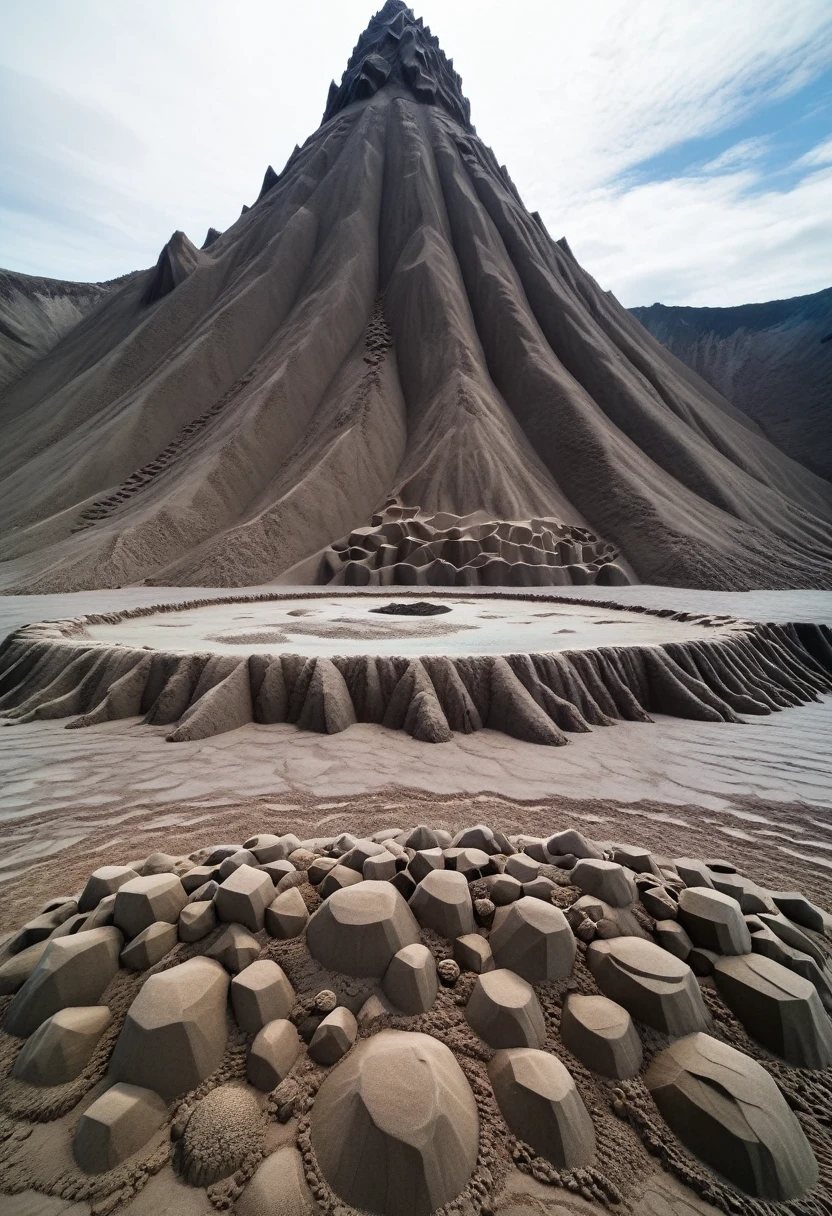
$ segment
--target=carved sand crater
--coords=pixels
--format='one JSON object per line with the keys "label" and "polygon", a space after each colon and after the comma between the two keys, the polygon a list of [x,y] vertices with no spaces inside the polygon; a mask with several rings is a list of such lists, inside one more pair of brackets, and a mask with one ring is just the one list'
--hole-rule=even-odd
{"label": "carved sand crater", "polygon": [[389,592],[239,596],[148,607],[24,626],[0,644],[0,717],[10,723],[71,717],[70,728],[143,715],[146,724],[170,726],[169,742],[196,740],[250,723],[292,723],[304,729],[333,734],[356,722],[376,723],[433,743],[488,727],[534,743],[564,745],[569,732],[584,732],[622,720],[649,722],[652,712],[714,722],[739,722],[742,714],[763,714],[808,702],[832,690],[832,631],[813,624],[760,624],[732,618],[580,600],[560,596],[435,595],[419,591],[451,610],[439,616],[377,615],[378,603],[389,602]]}

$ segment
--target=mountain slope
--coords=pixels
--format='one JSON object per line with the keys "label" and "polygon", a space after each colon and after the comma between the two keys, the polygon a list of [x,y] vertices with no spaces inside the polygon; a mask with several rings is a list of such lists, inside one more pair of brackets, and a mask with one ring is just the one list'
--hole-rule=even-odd
{"label": "mountain slope", "polygon": [[273,581],[472,584],[646,581],[719,588],[832,586],[832,487],[774,448],[748,419],[665,351],[524,208],[510,179],[472,129],[460,82],[435,39],[399,0],[390,0],[361,37],[340,86],[332,85],[324,121],[279,174],[268,175],[258,201],[203,251],[176,233],[156,265],[116,290],[0,398],[0,587],[36,591],[153,582],[231,586]]}
{"label": "mountain slope", "polygon": [[660,304],[632,309],[632,313],[668,349],[750,417],[773,443],[817,474],[832,482],[832,287],[807,296],[730,308],[669,307]]}

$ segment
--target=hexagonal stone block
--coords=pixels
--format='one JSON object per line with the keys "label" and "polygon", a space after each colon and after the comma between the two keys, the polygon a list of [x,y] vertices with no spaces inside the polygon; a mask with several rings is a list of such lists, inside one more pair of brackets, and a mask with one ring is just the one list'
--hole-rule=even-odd
{"label": "hexagonal stone block", "polygon": [[329,970],[356,976],[382,976],[394,955],[405,946],[419,942],[418,925],[406,902],[389,882],[362,881],[358,884],[336,891],[321,905],[310,919],[306,931],[306,941],[311,954]]}
{"label": "hexagonal stone block", "polygon": [[219,887],[214,900],[218,919],[223,922],[240,924],[254,933],[264,928],[265,911],[275,898],[273,882],[267,874],[248,865],[242,865],[226,878]]}
{"label": "hexagonal stone block", "polygon": [[226,970],[235,975],[242,971],[254,962],[259,956],[261,949],[260,943],[243,926],[236,924],[229,924],[207,951],[208,957],[221,963]]}
{"label": "hexagonal stone block", "polygon": [[78,910],[82,912],[89,912],[95,909],[103,898],[116,893],[124,884],[139,877],[136,871],[129,866],[104,866],[96,870],[90,875],[83,892],[78,902]]}
{"label": "hexagonal stone block", "polygon": [[408,863],[408,870],[415,883],[418,883],[432,870],[445,868],[445,860],[442,849],[435,848],[417,851]]}
{"label": "hexagonal stone block", "polygon": [[677,920],[662,920],[656,922],[655,933],[655,938],[660,947],[666,950],[682,961],[687,961],[694,945],[683,926]]}
{"label": "hexagonal stone block", "polygon": [[811,983],[775,961],[759,954],[717,958],[713,969],[714,980],[723,999],[751,1036],[794,1066],[814,1069],[827,1068],[832,1065],[832,1023],[824,1010],[816,989]]}
{"label": "hexagonal stone block", "polygon": [[614,907],[625,907],[633,903],[637,897],[637,891],[633,880],[621,865],[610,861],[591,859],[579,860],[571,872],[571,882],[585,894],[597,897]]}
{"label": "hexagonal stone block", "polygon": [[288,860],[279,860],[261,864],[257,868],[268,875],[275,886],[290,873],[294,875],[299,873],[293,863]]}
{"label": "hexagonal stone block", "polygon": [[166,922],[155,922],[135,937],[122,951],[120,959],[122,966],[139,971],[145,970],[155,965],[177,944],[178,937],[177,926]]}
{"label": "hexagonal stone block", "polygon": [[429,872],[419,883],[410,900],[410,907],[420,925],[432,929],[449,940],[474,932],[475,927],[471,897],[465,876],[454,871],[437,869]]}
{"label": "hexagonal stone block", "polygon": [[385,1030],[360,1043],[325,1079],[318,1092],[312,1111],[311,1133],[318,1164],[327,1182],[339,1197],[354,1208],[389,1216],[424,1216],[454,1199],[469,1181],[476,1162],[479,1127],[477,1107],[467,1079],[450,1050],[438,1040],[427,1035]]}
{"label": "hexagonal stone block", "polygon": [[123,931],[126,938],[132,939],[153,923],[161,921],[175,924],[182,909],[189,900],[179,878],[172,874],[160,874],[132,879],[120,886],[116,894],[114,913],[114,924]]}
{"label": "hexagonal stone block", "polygon": [[215,880],[218,874],[218,868],[211,866],[196,866],[181,876],[181,881],[184,889],[189,896],[199,889],[207,883]]}
{"label": "hexagonal stone block", "polygon": [[326,1016],[316,1030],[309,1044],[308,1051],[309,1056],[318,1063],[329,1066],[341,1059],[352,1046],[356,1038],[358,1026],[355,1016],[345,1006],[340,1006]]}
{"label": "hexagonal stone block", "polygon": [[497,907],[504,907],[522,898],[524,894],[523,886],[519,880],[507,874],[499,874],[488,882],[488,896]]}
{"label": "hexagonal stone block", "polygon": [[694,944],[724,955],[743,955],[751,952],[750,934],[738,901],[716,890],[702,887],[689,887],[679,893],[678,918]]}
{"label": "hexagonal stone block", "polygon": [[440,846],[439,838],[433,830],[425,825],[419,825],[401,838],[400,843],[405,847],[418,851],[430,850]]}
{"label": "hexagonal stone block", "polygon": [[229,877],[238,869],[243,866],[248,866],[255,869],[259,863],[256,857],[250,850],[241,849],[226,858],[219,864],[219,878],[222,882]]}
{"label": "hexagonal stone block", "polygon": [[88,915],[84,925],[84,929],[89,929],[113,925],[116,895],[115,893],[104,897],[93,911]]}
{"label": "hexagonal stone block", "polygon": [[264,959],[253,962],[231,981],[231,1003],[238,1024],[245,1032],[254,1034],[258,1032],[270,1021],[287,1018],[295,1001],[294,990],[283,969],[273,960]]}
{"label": "hexagonal stone block", "polygon": [[571,974],[576,951],[575,937],[562,911],[554,906],[530,897],[526,897],[496,911],[489,941],[497,967],[510,969],[531,983],[562,979]]}
{"label": "hexagonal stone block", "polygon": [[386,881],[392,878],[399,868],[398,859],[391,853],[385,850],[380,853],[366,859],[362,872],[364,878],[368,880]]}
{"label": "hexagonal stone block", "polygon": [[542,1012],[536,994],[530,984],[510,970],[496,969],[478,976],[465,1010],[466,1018],[473,1029],[490,1046],[496,1048],[521,1047],[542,1047],[546,1034]]}
{"label": "hexagonal stone block", "polygon": [[696,980],[689,966],[652,942],[633,937],[622,936],[611,940],[591,942],[585,959],[603,994],[624,1006],[634,1018],[672,1036],[679,1036],[708,1028],[710,1021]]}
{"label": "hexagonal stone block", "polygon": [[644,874],[653,874],[659,877],[661,873],[650,852],[642,847],[620,844],[614,846],[612,860],[616,863],[626,867],[635,873]]}
{"label": "hexagonal stone block", "polygon": [[309,913],[305,902],[297,887],[292,887],[280,893],[267,908],[265,914],[265,929],[273,937],[284,940],[299,936],[304,930],[309,918]]}
{"label": "hexagonal stone block", "polygon": [[383,990],[393,1004],[403,1012],[412,1015],[427,1012],[433,1004],[438,990],[438,982],[435,958],[430,950],[419,942],[404,947],[394,955],[385,973],[382,983]]}
{"label": "hexagonal stone block", "polygon": [[652,887],[640,888],[641,901],[648,914],[658,921],[675,919],[678,914],[678,901],[665,886],[657,885]]}
{"label": "hexagonal stone block", "polygon": [[489,971],[494,970],[496,966],[491,948],[488,941],[478,933],[472,933],[457,938],[454,943],[454,958],[462,970],[466,970],[479,974]]}
{"label": "hexagonal stone block", "polygon": [[604,996],[573,994],[568,996],[563,1008],[560,1030],[561,1038],[568,1050],[593,1071],[615,1079],[625,1079],[637,1075],[642,1061],[642,1044],[629,1013],[621,1006]]}
{"label": "hexagonal stone block", "polygon": [[60,1085],[76,1078],[89,1061],[103,1032],[112,1018],[108,1006],[68,1007],[58,1012],[41,1024],[29,1038],[15,1060],[12,1075],[31,1084],[42,1086]]}
{"label": "hexagonal stone block", "polygon": [[66,1007],[91,1005],[97,1001],[117,973],[123,938],[118,929],[110,927],[84,931],[49,942],[30,976],[17,993],[7,1011],[4,1028],[7,1033],[25,1037],[31,1034],[48,1018]]}
{"label": "hexagonal stone block", "polygon": [[216,913],[212,899],[190,903],[183,908],[179,918],[178,933],[180,940],[187,943],[191,943],[200,940],[209,934],[216,926]]}
{"label": "hexagonal stone block", "polygon": [[249,1082],[262,1091],[270,1093],[288,1074],[301,1051],[301,1041],[293,1024],[285,1019],[277,1019],[266,1024],[256,1035],[248,1054],[246,1069]]}
{"label": "hexagonal stone block", "polygon": [[316,857],[307,870],[307,877],[309,882],[314,886],[318,886],[328,872],[338,864],[338,860],[333,857]]}
{"label": "hexagonal stone block", "polygon": [[258,1167],[235,1206],[235,1216],[313,1216],[318,1210],[306,1180],[303,1159],[294,1145],[289,1144],[279,1148],[264,1159]]}
{"label": "hexagonal stone block", "polygon": [[367,839],[357,840],[350,850],[340,856],[340,864],[352,869],[363,875],[364,865],[369,858],[380,855],[386,852],[384,846]]}
{"label": "hexagonal stone block", "polygon": [[214,960],[199,956],[148,978],[130,1008],[110,1061],[110,1074],[117,1080],[153,1089],[163,1097],[172,1098],[195,1087],[216,1069],[224,1054],[227,1038],[226,1005],[229,980],[225,970]]}
{"label": "hexagonal stone block", "polygon": [[559,1169],[571,1169],[590,1165],[595,1157],[595,1133],[591,1118],[566,1067],[553,1054],[533,1048],[513,1048],[498,1051],[488,1065],[488,1072],[497,1102],[508,1126],[515,1136],[531,1146],[538,1155],[548,1160]]}
{"label": "hexagonal stone block", "polygon": [[318,887],[319,893],[323,899],[327,899],[333,893],[358,884],[363,881],[361,873],[350,867],[339,864],[333,867],[325,874]]}
{"label": "hexagonal stone block", "polygon": [[690,1151],[744,1192],[758,1199],[777,1202],[795,1199],[811,1187],[818,1178],[818,1165],[801,1127],[772,1077],[761,1065],[733,1047],[706,1034],[696,1033],[675,1042],[655,1057],[643,1078],[666,1122]]}
{"label": "hexagonal stone block", "polygon": [[165,1121],[167,1114],[166,1104],[157,1094],[148,1089],[129,1084],[117,1083],[96,1099],[81,1117],[76,1128],[73,1144],[74,1159],[85,1173],[96,1174],[110,1170],[141,1149]]}

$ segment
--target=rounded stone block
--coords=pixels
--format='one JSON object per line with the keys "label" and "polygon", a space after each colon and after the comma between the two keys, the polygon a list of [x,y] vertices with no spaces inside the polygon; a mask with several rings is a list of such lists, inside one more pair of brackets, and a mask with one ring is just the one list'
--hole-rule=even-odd
{"label": "rounded stone block", "polygon": [[232,980],[230,991],[232,1008],[239,1027],[247,1033],[256,1034],[268,1023],[277,1019],[286,1019],[295,1003],[295,991],[283,970],[274,960],[264,959],[253,962]]}
{"label": "rounded stone block", "polygon": [[532,984],[566,978],[572,971],[576,950],[575,937],[562,911],[554,905],[526,896],[506,907],[497,908],[489,941],[497,967],[511,969]]}
{"label": "rounded stone block", "polygon": [[329,1066],[341,1059],[352,1046],[356,1038],[358,1026],[355,1016],[345,1006],[340,1006],[326,1016],[316,1030],[309,1044],[308,1055],[318,1063]]}
{"label": "rounded stone block", "polygon": [[92,872],[87,882],[78,903],[78,912],[90,912],[96,908],[103,898],[116,893],[126,883],[140,877],[131,866],[103,866]]}
{"label": "rounded stone block", "polygon": [[77,1077],[89,1061],[102,1034],[111,1020],[111,1013],[107,1006],[88,1006],[63,1009],[41,1024],[29,1038],[15,1060],[12,1075],[19,1079],[38,1086],[51,1086],[63,1084]]}
{"label": "rounded stone block", "polygon": [[427,1012],[433,1004],[438,990],[438,982],[435,958],[430,950],[419,942],[404,947],[393,957],[384,975],[382,987],[389,1000],[404,1013],[414,1015]]}
{"label": "rounded stone block", "polygon": [[547,1052],[532,1048],[512,1048],[498,1051],[488,1065],[488,1072],[497,1102],[507,1124],[514,1135],[559,1169],[573,1169],[590,1165],[594,1161],[596,1144],[593,1123],[569,1071],[556,1057]]}
{"label": "rounded stone block", "polygon": [[306,941],[311,954],[327,969],[355,976],[383,976],[394,955],[404,947],[419,942],[418,925],[406,902],[389,882],[362,881],[355,885],[336,891],[321,905],[310,919],[306,931]]}
{"label": "rounded stone block", "polygon": [[421,926],[432,929],[449,940],[474,932],[475,927],[471,897],[465,875],[444,868],[429,871],[418,884],[410,900],[410,908]]}
{"label": "rounded stone block", "polygon": [[616,1079],[634,1078],[642,1064],[642,1044],[630,1015],[622,1006],[604,996],[573,994],[568,996],[563,1008],[560,1030],[561,1038],[565,1047],[592,1071]]}
{"label": "rounded stone block", "polygon": [[120,959],[122,966],[138,971],[146,970],[160,961],[177,943],[178,938],[177,925],[164,922],[156,922],[145,929],[124,948]]}
{"label": "rounded stone block", "polygon": [[101,927],[50,941],[29,977],[17,993],[7,1011],[4,1028],[7,1033],[27,1037],[52,1015],[67,1007],[92,1005],[98,1000],[118,971],[120,953],[123,942],[122,934],[115,927]]}
{"label": "rounded stone block", "polygon": [[178,934],[181,942],[190,943],[200,940],[213,931],[216,926],[216,915],[213,900],[205,900],[189,903],[180,913],[178,929]]}
{"label": "rounded stone block", "polygon": [[182,909],[189,899],[180,879],[174,874],[159,874],[129,880],[117,890],[114,911],[114,923],[124,934],[127,939],[133,939],[146,928],[156,922],[176,923]]}
{"label": "rounded stone block", "polygon": [[359,884],[363,881],[362,874],[352,868],[339,863],[329,869],[320,882],[318,889],[322,899],[328,899],[334,892]]}
{"label": "rounded stone block", "polygon": [[209,958],[217,960],[231,974],[236,975],[252,964],[259,957],[261,946],[257,939],[242,926],[238,924],[229,924],[207,951]]}
{"label": "rounded stone block", "polygon": [[813,1069],[829,1068],[832,1064],[832,1025],[813,984],[772,959],[756,953],[741,956],[719,958],[714,962],[713,977],[722,998],[751,1036],[794,1066]]}
{"label": "rounded stone block", "polygon": [[710,1021],[696,980],[689,966],[654,943],[639,938],[623,936],[617,938],[592,942],[587,950],[586,961],[598,985],[606,996],[622,1005],[636,1019],[674,1037],[709,1028]]}
{"label": "rounded stone block", "polygon": [[690,887],[680,891],[678,907],[678,919],[694,944],[722,955],[742,955],[750,953],[752,948],[750,934],[738,901],[714,889],[702,887]]}
{"label": "rounded stone block", "polygon": [[417,851],[408,863],[408,870],[415,883],[419,883],[432,870],[445,868],[445,859],[442,851],[439,847]]}
{"label": "rounded stone block", "polygon": [[253,933],[260,931],[264,927],[265,911],[275,898],[274,885],[269,875],[249,865],[241,865],[221,883],[214,900],[217,916],[220,921],[242,925]]}
{"label": "rounded stone block", "polygon": [[550,855],[571,855],[579,859],[586,859],[601,860],[603,856],[601,851],[581,833],[573,829],[569,829],[555,834],[547,840],[545,848]]}
{"label": "rounded stone block", "polygon": [[323,1175],[336,1194],[354,1208],[384,1216],[426,1216],[455,1198],[468,1183],[476,1163],[479,1129],[477,1107],[467,1079],[448,1047],[428,1035],[384,1030],[359,1044],[325,1079],[318,1092],[312,1112],[312,1144]]}
{"label": "rounded stone block", "polygon": [[571,882],[585,894],[598,897],[613,907],[625,907],[633,903],[637,898],[637,889],[631,877],[621,865],[610,861],[594,859],[581,859],[573,868],[570,876]]}
{"label": "rounded stone block", "polygon": [[284,1145],[262,1161],[235,1206],[236,1216],[312,1216],[318,1210],[306,1181],[303,1160],[297,1149],[292,1145]]}
{"label": "rounded stone block", "polygon": [[8,958],[0,967],[0,995],[11,995],[17,992],[30,976],[49,944],[48,940],[44,940]]}
{"label": "rounded stone block", "polygon": [[219,963],[200,956],[152,976],[144,984],[129,1010],[110,1062],[110,1071],[114,1079],[154,1090],[164,1098],[172,1098],[193,1088],[208,1077],[218,1066],[224,1053],[227,1039],[226,1005],[229,982],[228,975]]}
{"label": "rounded stone block", "polygon": [[273,937],[284,940],[299,936],[304,930],[309,918],[309,913],[305,902],[297,887],[292,887],[278,894],[265,911],[265,929]]}
{"label": "rounded stone block", "polygon": [[301,1051],[301,1042],[296,1029],[292,1023],[285,1019],[276,1019],[266,1024],[257,1034],[252,1044],[247,1058],[246,1071],[249,1082],[263,1092],[270,1092],[285,1079]]}
{"label": "rounded stone block", "polygon": [[478,933],[472,933],[457,938],[454,943],[454,958],[462,970],[466,970],[479,974],[495,969],[495,963],[489,942]]}
{"label": "rounded stone block", "polygon": [[707,1165],[749,1195],[762,1200],[778,1202],[798,1198],[818,1179],[818,1166],[803,1130],[772,1077],[759,1063],[729,1045],[701,1032],[677,1040],[654,1058],[643,1079],[664,1118],[686,1147]]}
{"label": "rounded stone block", "polygon": [[149,1089],[118,1082],[96,1099],[81,1117],[76,1128],[73,1144],[74,1159],[85,1173],[96,1174],[113,1169],[130,1156],[139,1151],[162,1125],[167,1117],[167,1107],[162,1098]]}
{"label": "rounded stone block", "polygon": [[528,982],[510,970],[496,969],[479,975],[466,1006],[466,1017],[473,1030],[492,1048],[526,1047],[542,1048],[546,1035],[542,1011],[534,990]]}

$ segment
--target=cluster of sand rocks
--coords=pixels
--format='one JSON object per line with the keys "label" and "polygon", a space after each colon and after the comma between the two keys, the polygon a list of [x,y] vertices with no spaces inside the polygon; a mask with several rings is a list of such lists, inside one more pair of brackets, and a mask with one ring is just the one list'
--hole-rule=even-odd
{"label": "cluster of sand rocks", "polygon": [[[758,1203],[802,1201],[795,1213],[823,1212],[832,1194],[832,1162],[806,1093],[832,1095],[832,917],[798,892],[766,890],[719,859],[673,858],[566,829],[546,838],[511,836],[479,823],[454,835],[427,826],[306,840],[265,832],[243,842],[99,867],[74,897],[56,897],[4,943],[0,968],[0,1118],[8,1125],[0,1163],[6,1188],[44,1190],[113,1207],[128,1200],[163,1167],[244,1216],[357,1210],[395,1216],[436,1212],[490,1212],[509,1168],[607,1205],[622,1202],[608,1125],[614,1113],[649,1142],[659,1127],[665,1165],[725,1211],[763,1212]],[[57,1119],[51,1144],[67,1166],[57,1175],[26,1151],[27,1127]]]}

